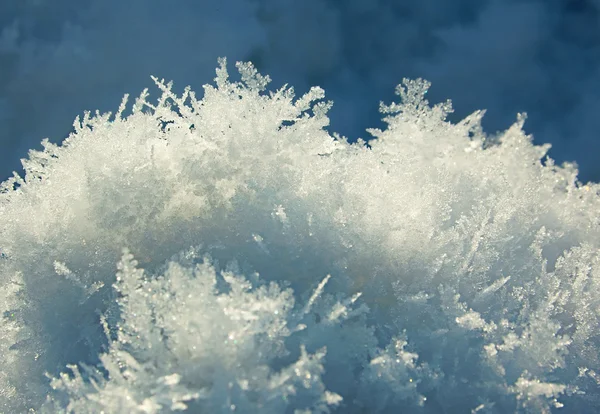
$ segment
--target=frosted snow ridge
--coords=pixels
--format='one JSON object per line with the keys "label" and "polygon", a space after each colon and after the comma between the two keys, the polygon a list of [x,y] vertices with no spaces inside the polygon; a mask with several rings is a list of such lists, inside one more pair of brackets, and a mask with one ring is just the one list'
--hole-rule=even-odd
{"label": "frosted snow ridge", "polygon": [[481,131],[482,110],[455,124],[445,121],[452,108],[449,101],[431,107],[424,98],[430,84],[420,79],[404,81],[396,90],[402,101],[381,107],[387,130],[370,130],[375,140],[350,144],[344,137],[327,132],[329,102],[324,101],[324,91],[316,86],[297,100],[288,86],[267,93],[268,76],[261,76],[250,63],[237,63],[242,82],[230,82],[224,58],[220,61],[215,86],[207,85],[201,100],[187,87],[182,97],[171,92],[171,84],[154,78],[163,95],[156,104],[148,102],[146,89],[129,110],[126,96],[117,114],[88,114],[74,123],[75,131],[59,146],[44,140],[44,151],[32,151],[24,164],[26,175],[7,180],[0,186],[0,338],[0,412],[129,413],[197,412],[324,413],[505,413],[596,412],[600,410],[600,298],[600,184],[580,185],[573,165],[558,166],[545,156],[548,146],[535,146],[522,130],[524,115],[508,130],[493,137]]}

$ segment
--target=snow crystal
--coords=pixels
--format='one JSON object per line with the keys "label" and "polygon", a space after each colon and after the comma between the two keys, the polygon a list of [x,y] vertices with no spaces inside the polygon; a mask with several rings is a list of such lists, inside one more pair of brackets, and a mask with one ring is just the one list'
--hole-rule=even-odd
{"label": "snow crystal", "polygon": [[572,165],[556,166],[522,129],[524,117],[519,116],[513,127],[493,137],[481,129],[481,111],[454,125],[445,118],[452,110],[449,102],[430,106],[424,96],[431,85],[423,80],[406,80],[396,90],[402,101],[381,106],[388,129],[371,131],[377,139],[353,144],[325,129],[329,122],[323,89],[314,88],[298,100],[287,87],[267,92],[268,76],[261,76],[250,63],[237,64],[242,82],[231,81],[223,58],[217,71],[216,86],[206,85],[201,100],[187,87],[182,96],[173,93],[172,84],[153,78],[163,95],[153,104],[144,90],[126,116],[127,96],[115,115],[87,113],[75,121],[75,130],[60,146],[44,141],[42,151],[30,151],[25,177],[14,176],[0,186],[0,240],[4,260],[0,260],[0,412],[96,412],[398,412],[554,412],[595,412],[600,410],[598,395],[600,303],[600,201],[596,184],[580,185]]}

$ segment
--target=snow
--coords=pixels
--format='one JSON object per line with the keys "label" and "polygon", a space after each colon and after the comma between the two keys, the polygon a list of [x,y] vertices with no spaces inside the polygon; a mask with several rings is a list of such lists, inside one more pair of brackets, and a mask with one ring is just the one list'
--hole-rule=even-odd
{"label": "snow", "polygon": [[230,80],[224,58],[217,69],[216,86],[205,85],[202,100],[187,87],[181,96],[172,91],[172,85],[154,77],[162,96],[152,104],[145,90],[132,106],[125,101],[115,115],[98,113],[75,120],[73,133],[59,146],[44,140],[44,151],[30,151],[24,178],[16,176],[2,183],[0,194],[0,307],[0,412],[171,412],[392,412],[455,413],[554,412],[598,412],[600,247],[599,184],[579,184],[574,165],[556,166],[522,129],[526,117],[519,115],[513,126],[496,136],[483,133],[480,110],[454,124],[446,119],[453,109],[449,101],[431,106],[425,98],[431,84],[421,79],[405,80],[396,90],[401,102],[381,106],[387,128],[371,130],[376,140],[353,143],[327,130],[329,103],[320,87],[295,100],[292,89],[267,90],[269,80],[248,63],[237,63],[242,82]]}

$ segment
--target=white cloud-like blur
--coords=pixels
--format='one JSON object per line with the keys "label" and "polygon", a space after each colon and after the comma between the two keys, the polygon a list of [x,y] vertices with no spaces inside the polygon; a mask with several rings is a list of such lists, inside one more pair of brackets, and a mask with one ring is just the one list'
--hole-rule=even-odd
{"label": "white cloud-like blur", "polygon": [[252,60],[263,73],[270,73],[276,86],[288,81],[301,91],[315,84],[324,87],[335,104],[331,113],[332,129],[352,139],[369,137],[364,128],[380,126],[376,101],[391,99],[393,87],[404,77],[422,77],[432,81],[431,102],[452,98],[458,119],[479,108],[488,109],[483,125],[491,132],[506,129],[516,118],[517,112],[528,112],[526,131],[534,134],[536,143],[552,142],[551,156],[558,161],[574,161],[579,164],[581,181],[600,180],[599,146],[600,117],[600,2],[592,0],[566,1],[552,0],[458,1],[312,0],[229,0],[214,2],[147,0],[116,1],[23,0],[0,2],[0,180],[8,177],[12,170],[20,170],[20,161],[30,148],[39,148],[42,137],[58,143],[69,134],[74,117],[87,109],[106,111],[115,107],[125,92],[136,93],[149,82],[150,74],[174,80],[177,90],[190,83],[197,90],[210,76],[218,56],[226,55],[232,60]]}

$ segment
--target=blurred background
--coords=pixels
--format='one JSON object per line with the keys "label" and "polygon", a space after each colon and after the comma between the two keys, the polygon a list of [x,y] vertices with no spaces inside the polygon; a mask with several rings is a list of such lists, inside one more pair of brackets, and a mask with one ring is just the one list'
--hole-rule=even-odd
{"label": "blurred background", "polygon": [[189,84],[201,97],[203,84],[212,82],[219,55],[228,57],[230,74],[236,60],[251,60],[263,74],[271,75],[273,90],[289,82],[300,96],[312,85],[320,85],[334,102],[329,129],[353,139],[369,137],[364,128],[383,127],[378,110],[379,102],[395,100],[394,88],[405,77],[422,77],[434,83],[427,98],[433,103],[451,98],[455,109],[452,119],[457,120],[477,109],[488,109],[483,125],[488,134],[507,128],[515,121],[517,112],[527,112],[526,132],[533,134],[535,143],[551,142],[550,156],[559,162],[576,161],[580,170],[580,181],[600,181],[600,0],[191,0],[0,0],[0,182],[16,171],[21,172],[20,160],[30,148],[41,149],[40,141],[46,137],[58,144],[70,133],[74,118],[85,110],[116,111],[124,93],[136,96],[147,86],[156,95],[150,75],[174,81],[177,92]]}

